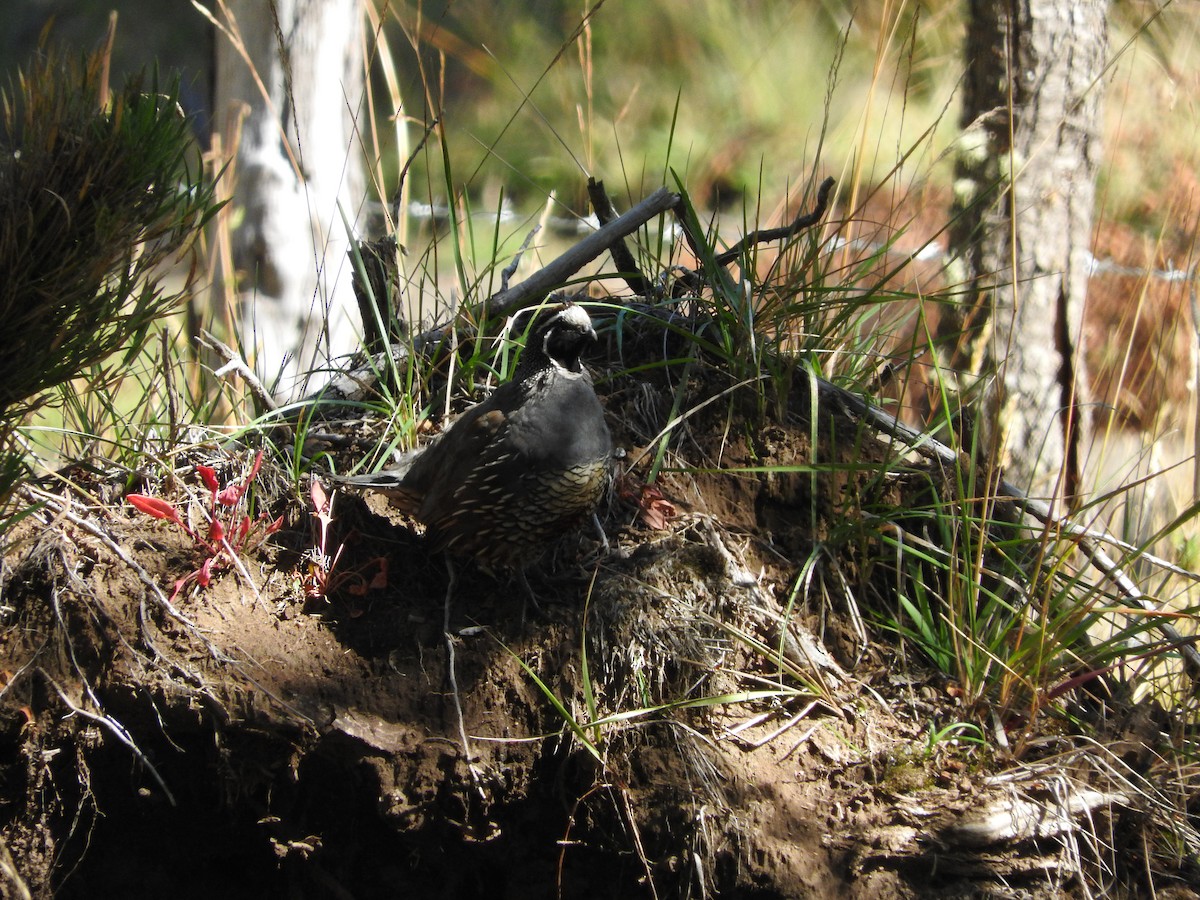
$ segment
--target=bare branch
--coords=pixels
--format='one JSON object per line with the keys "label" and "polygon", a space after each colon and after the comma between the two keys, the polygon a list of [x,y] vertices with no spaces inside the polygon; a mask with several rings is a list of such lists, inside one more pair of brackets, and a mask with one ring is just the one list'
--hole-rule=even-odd
{"label": "bare branch", "polygon": [[738,259],[747,247],[762,243],[790,238],[801,231],[818,223],[823,217],[828,207],[829,195],[836,182],[834,178],[827,176],[818,189],[816,205],[810,213],[798,215],[790,225],[769,229],[761,229],[750,233],[728,250],[715,257],[716,263],[720,266],[725,266]]}
{"label": "bare branch", "polygon": [[201,345],[215,352],[225,360],[226,364],[214,372],[219,378],[231,372],[235,372],[243,378],[252,391],[269,411],[277,411],[279,406],[265,386],[238,352],[206,331],[202,331],[198,341]]}
{"label": "bare branch", "polygon": [[516,286],[493,295],[482,307],[488,316],[507,315],[518,308],[538,302],[556,288],[560,287],[583,267],[609,249],[616,243],[655,217],[675,207],[680,196],[663,187],[623,214],[586,237],[544,267]]}
{"label": "bare branch", "polygon": [[[614,263],[633,293],[641,297],[650,298],[654,293],[651,283],[645,277],[624,240],[620,238],[614,242],[610,249]],[[587,187],[590,201],[601,226],[605,225],[614,220],[616,215],[602,181],[589,177]]]}
{"label": "bare branch", "polygon": [[509,282],[512,276],[516,271],[523,255],[530,245],[533,239],[541,229],[541,225],[539,224],[531,230],[515,254],[511,263],[502,270],[501,275],[501,291],[505,291],[509,290]]}

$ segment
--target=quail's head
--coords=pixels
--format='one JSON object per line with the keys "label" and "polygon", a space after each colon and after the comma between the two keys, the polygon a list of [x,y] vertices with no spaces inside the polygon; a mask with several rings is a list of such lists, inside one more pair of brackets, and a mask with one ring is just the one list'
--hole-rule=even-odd
{"label": "quail's head", "polygon": [[549,363],[575,373],[582,371],[580,356],[598,339],[590,318],[582,307],[572,302],[568,302],[533,312],[536,319],[521,361],[520,370],[529,371],[538,369]]}

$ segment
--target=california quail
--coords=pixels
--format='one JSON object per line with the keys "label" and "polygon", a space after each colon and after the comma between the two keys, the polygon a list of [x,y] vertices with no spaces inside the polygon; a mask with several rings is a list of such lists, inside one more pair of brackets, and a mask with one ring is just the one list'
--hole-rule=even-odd
{"label": "california quail", "polygon": [[589,376],[580,363],[580,353],[597,338],[587,313],[578,306],[568,302],[540,312],[513,378],[466,412],[407,464],[370,475],[342,479],[345,484],[384,491],[394,506],[427,526],[427,537],[434,549],[472,557],[487,565],[521,568],[541,555],[551,542],[593,512],[606,486],[612,449],[610,433]]}

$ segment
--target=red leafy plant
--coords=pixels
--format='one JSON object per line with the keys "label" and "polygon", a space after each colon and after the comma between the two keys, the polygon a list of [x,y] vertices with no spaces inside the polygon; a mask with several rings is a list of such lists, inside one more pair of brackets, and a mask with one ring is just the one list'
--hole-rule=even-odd
{"label": "red leafy plant", "polygon": [[304,579],[305,594],[310,599],[325,599],[332,591],[341,589],[354,596],[361,596],[372,590],[387,587],[388,563],[386,557],[377,557],[358,570],[334,572],[345,545],[339,544],[331,557],[329,550],[329,529],[333,520],[332,507],[333,494],[327,494],[319,479],[313,477],[310,492],[313,509],[313,547],[308,556],[308,570]]}
{"label": "red leafy plant", "polygon": [[194,581],[200,588],[207,587],[223,561],[236,568],[253,590],[253,583],[241,562],[240,555],[261,546],[268,536],[282,528],[283,517],[270,521],[264,512],[253,520],[245,510],[244,499],[262,464],[263,452],[259,450],[247,475],[222,487],[213,468],[206,465],[197,465],[194,469],[209,492],[208,508],[204,512],[208,527],[203,533],[196,530],[184,519],[174,504],[160,498],[141,494],[130,494],[125,498],[131,506],[148,516],[173,522],[194,540],[205,557],[199,567],[176,581],[171,598],[172,603],[185,587]]}
{"label": "red leafy plant", "polygon": [[639,521],[652,530],[665,530],[678,513],[675,505],[667,499],[656,485],[643,483],[628,474],[618,480],[618,494],[621,499],[637,508]]}

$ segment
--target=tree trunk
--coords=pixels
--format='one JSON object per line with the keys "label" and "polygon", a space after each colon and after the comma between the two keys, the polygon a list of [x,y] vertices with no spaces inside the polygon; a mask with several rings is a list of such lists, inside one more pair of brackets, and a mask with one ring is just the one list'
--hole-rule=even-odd
{"label": "tree trunk", "polygon": [[1073,498],[1080,489],[1080,447],[1089,432],[1082,321],[1090,264],[1092,214],[1100,150],[1101,76],[1107,52],[1107,0],[969,0],[962,142],[956,181],[956,223],[951,239],[967,294],[963,306],[944,317],[938,331],[952,366],[984,375],[984,432],[1011,480],[1048,499]]}
{"label": "tree trunk", "polygon": [[354,226],[364,197],[363,154],[356,130],[364,83],[361,34],[362,0],[228,0],[229,20],[218,9],[217,18],[242,40],[249,65],[231,37],[218,34],[215,108],[218,133],[236,135],[236,118],[244,113],[234,171],[237,226],[233,238],[234,266],[238,270],[243,342],[257,350],[256,369],[269,380],[281,375],[279,393],[285,397],[304,390],[305,375],[333,356],[354,350],[356,340],[350,315],[355,307],[346,255],[348,238],[338,206]]}

